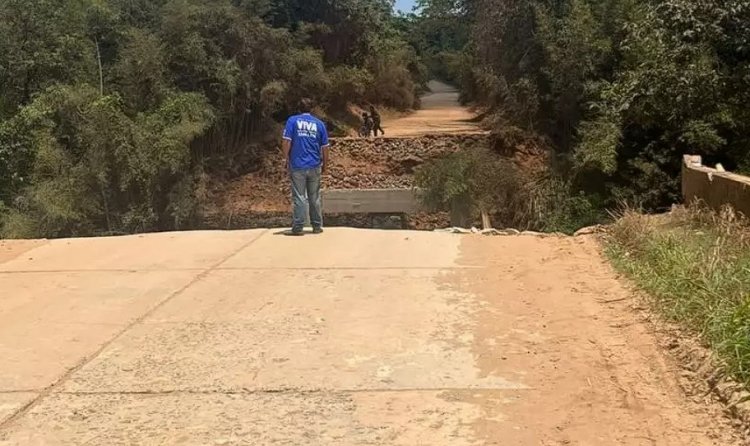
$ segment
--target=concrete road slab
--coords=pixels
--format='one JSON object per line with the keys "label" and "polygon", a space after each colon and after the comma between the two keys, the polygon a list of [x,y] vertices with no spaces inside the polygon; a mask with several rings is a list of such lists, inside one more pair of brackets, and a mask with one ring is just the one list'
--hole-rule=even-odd
{"label": "concrete road slab", "polygon": [[282,230],[271,231],[274,236],[267,235],[223,264],[221,268],[315,268],[319,269],[342,268],[436,268],[455,267],[459,252],[460,238],[452,234],[408,231],[384,231],[344,228],[334,228],[319,236],[291,237],[281,235]]}
{"label": "concrete road slab", "polygon": [[113,344],[95,360],[74,374],[63,387],[63,391],[92,392],[165,392],[185,390],[207,392],[232,392],[248,390],[278,391],[291,389],[302,391],[325,389],[343,389],[348,390],[474,388],[511,389],[525,388],[524,384],[505,379],[500,376],[483,376],[473,362],[470,348],[436,340],[400,339],[388,333],[383,334],[382,340],[375,339],[378,334],[348,327],[340,330],[350,338],[345,341],[317,334],[311,323],[294,328],[258,322],[245,324],[228,323],[210,324],[161,324],[137,327]]}
{"label": "concrete road slab", "polygon": [[[364,317],[373,323],[390,321],[394,318],[420,317],[418,309],[427,304],[436,312],[444,315],[460,306],[459,299],[465,304],[469,302],[459,293],[444,287],[442,281],[450,272],[442,269],[417,270],[413,269],[298,270],[215,270],[149,317],[145,323],[174,322],[232,322],[265,320],[284,324],[283,318],[308,316],[312,320],[328,318],[327,324],[334,327],[355,318],[359,324]],[[454,299],[448,308],[446,296]]]}
{"label": "concrete road slab", "polygon": [[137,391],[279,389],[359,389],[524,388],[523,384],[507,380],[500,376],[480,376],[480,370],[474,367],[471,332],[473,303],[469,297],[441,286],[442,272],[418,270],[356,270],[349,271],[216,271],[173,300],[109,347],[96,359],[75,374],[65,386],[65,391]]}
{"label": "concrete road slab", "polygon": [[89,238],[54,240],[16,257],[0,265],[0,271],[65,271],[118,270],[170,270],[207,268],[217,263],[248,241],[262,234],[265,230],[249,230],[247,231],[215,231],[153,234],[116,237]]}
{"label": "concrete road slab", "polygon": [[[438,445],[464,446],[475,445],[481,432],[475,430],[474,424],[482,415],[482,407],[468,402],[462,402],[454,395],[443,392],[411,392],[359,393],[334,392],[303,394],[266,393],[233,395],[211,394],[133,395],[53,395],[36,407],[10,429],[0,433],[0,446],[100,445],[105,446],[162,445],[211,446],[216,445],[297,445],[301,446],[360,445],[393,445],[397,446]],[[485,405],[498,405],[500,396],[494,399],[486,399]]]}
{"label": "concrete road slab", "polygon": [[[30,385],[46,386],[56,376],[64,377],[29,407],[12,400],[5,412],[24,409],[0,424],[0,445],[167,444],[210,445],[496,445],[739,445],[745,443],[718,406],[684,396],[681,369],[659,347],[658,337],[633,309],[631,297],[600,256],[595,242],[584,238],[491,237],[333,229],[320,237],[288,238],[255,231],[256,242],[224,262],[250,240],[238,234],[232,249],[193,248],[165,253],[150,248],[125,260],[111,257],[104,265],[169,266],[169,254],[179,266],[206,264],[181,257],[210,252],[219,268],[153,271],[157,278],[139,282],[125,270],[95,270],[67,280],[66,273],[5,273],[0,327],[1,360],[11,352],[18,358],[11,368],[0,362],[0,382],[21,390]],[[196,274],[173,298],[157,308],[145,305],[148,295],[157,301],[183,278],[170,278],[172,273]],[[64,266],[66,249],[44,261]],[[133,305],[117,300],[121,290],[129,290]],[[21,253],[13,262],[48,247],[44,246]],[[164,247],[164,235],[156,236],[154,244]],[[81,365],[63,376],[70,364]]]}
{"label": "concrete road slab", "polygon": [[9,418],[20,409],[39,395],[35,393],[18,392],[20,393],[4,393],[0,392],[0,423],[2,423]]}
{"label": "concrete road slab", "polygon": [[197,273],[192,271],[135,273],[117,272],[98,273],[30,273],[0,274],[0,289],[13,291],[0,297],[0,391],[21,390],[36,390],[50,385],[59,377],[87,356],[93,353],[125,327],[191,281]]}

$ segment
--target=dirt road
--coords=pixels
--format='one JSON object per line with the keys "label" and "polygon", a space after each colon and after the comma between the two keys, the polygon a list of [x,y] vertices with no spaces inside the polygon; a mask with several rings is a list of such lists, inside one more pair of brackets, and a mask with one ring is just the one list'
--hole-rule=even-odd
{"label": "dirt road", "polygon": [[[385,138],[332,138],[333,143],[330,169],[324,180],[324,187],[341,189],[364,188],[413,188],[413,165],[406,169],[398,167],[398,159],[411,158],[406,164],[413,162],[415,158],[424,161],[429,160],[433,153],[444,153],[449,146],[465,148],[485,134],[473,120],[474,116],[471,110],[460,105],[458,101],[459,93],[454,88],[439,82],[433,81],[429,83],[431,91],[422,97],[422,108],[408,115],[395,117],[386,117],[383,125],[386,131]],[[276,157],[262,169],[249,173],[220,186],[210,201],[216,207],[208,211],[220,221],[241,221],[246,213],[287,212],[290,206],[289,199],[290,193],[284,161]],[[430,138],[420,138],[426,135]]]}
{"label": "dirt road", "polygon": [[481,130],[473,120],[475,116],[468,108],[459,105],[459,93],[455,88],[437,81],[431,81],[428,85],[430,92],[421,98],[421,108],[412,114],[402,117],[386,119],[383,124],[387,137],[411,137],[444,133],[457,134],[481,132]]}
{"label": "dirt road", "polygon": [[0,445],[447,445],[722,445],[735,444],[712,409],[687,399],[679,388],[677,372],[648,329],[629,308],[629,296],[602,259],[592,238],[487,237],[417,232],[332,229],[322,235],[291,239],[269,231],[205,232],[53,241],[36,245],[5,243],[0,271]]}

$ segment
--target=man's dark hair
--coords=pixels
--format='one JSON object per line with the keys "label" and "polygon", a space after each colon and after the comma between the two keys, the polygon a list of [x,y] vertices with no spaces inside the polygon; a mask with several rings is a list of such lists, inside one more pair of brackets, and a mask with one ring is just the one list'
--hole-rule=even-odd
{"label": "man's dark hair", "polygon": [[299,107],[299,111],[302,113],[310,113],[314,107],[314,102],[312,99],[308,98],[303,98],[300,100]]}

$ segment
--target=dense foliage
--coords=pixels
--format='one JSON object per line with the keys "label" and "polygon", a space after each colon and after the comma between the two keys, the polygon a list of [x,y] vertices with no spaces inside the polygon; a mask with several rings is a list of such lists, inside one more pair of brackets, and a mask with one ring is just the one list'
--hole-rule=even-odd
{"label": "dense foliage", "polygon": [[5,0],[0,3],[0,135],[0,217],[2,233],[7,236],[66,236],[182,228],[190,224],[200,209],[200,200],[205,188],[205,169],[218,164],[231,170],[251,169],[265,151],[273,150],[279,122],[292,112],[301,96],[312,96],[327,112],[341,112],[348,102],[372,102],[403,109],[413,107],[423,71],[413,47],[407,42],[392,13],[391,0]]}
{"label": "dense foliage", "polygon": [[464,2],[460,0],[416,0],[417,13],[411,13],[399,18],[398,25],[428,69],[431,77],[457,84],[460,80],[459,76],[467,61],[466,50],[470,40],[470,20],[464,8]]}
{"label": "dense foliage", "polygon": [[746,0],[725,0],[710,2],[695,0],[464,0],[453,2],[450,11],[461,15],[470,24],[471,40],[463,56],[470,59],[459,74],[467,97],[484,104],[497,114],[496,127],[502,133],[514,128],[544,137],[555,152],[555,168],[594,201],[610,206],[622,200],[653,209],[663,208],[678,200],[679,165],[682,153],[701,154],[732,169],[750,170],[750,29],[750,2]]}
{"label": "dense foliage", "polygon": [[[536,197],[533,201],[587,216],[580,223],[623,201],[658,210],[677,201],[680,155],[694,152],[731,169],[750,170],[750,0],[601,0],[417,0],[418,13],[394,17],[392,0],[6,0],[0,3],[0,196],[0,236],[65,236],[184,228],[197,218],[206,189],[206,170],[218,167],[232,175],[254,168],[268,151],[275,149],[278,126],[302,96],[312,96],[333,121],[345,118],[347,103],[378,103],[405,110],[416,105],[419,89],[429,75],[460,84],[465,99],[483,105],[502,149],[541,144],[549,148],[548,168],[521,188],[516,197]],[[574,227],[577,223],[536,205],[507,217],[533,227]]]}
{"label": "dense foliage", "polygon": [[581,193],[575,194],[569,181],[550,170],[532,172],[484,148],[468,147],[461,151],[428,162],[417,171],[416,182],[421,191],[421,200],[429,208],[447,210],[451,212],[451,222],[454,226],[467,227],[478,224],[480,213],[485,213],[492,218],[491,223],[501,228],[505,227],[572,234],[581,227],[595,224],[605,217],[602,209]]}

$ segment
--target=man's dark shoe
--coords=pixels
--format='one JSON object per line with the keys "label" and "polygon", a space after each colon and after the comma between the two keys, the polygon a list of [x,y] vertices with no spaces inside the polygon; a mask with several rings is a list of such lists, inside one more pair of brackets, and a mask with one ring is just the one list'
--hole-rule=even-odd
{"label": "man's dark shoe", "polygon": [[322,227],[317,227],[313,228],[313,234],[322,234],[324,231]]}
{"label": "man's dark shoe", "polygon": [[290,234],[294,236],[300,236],[304,235],[303,229],[301,228],[292,228]]}

